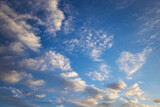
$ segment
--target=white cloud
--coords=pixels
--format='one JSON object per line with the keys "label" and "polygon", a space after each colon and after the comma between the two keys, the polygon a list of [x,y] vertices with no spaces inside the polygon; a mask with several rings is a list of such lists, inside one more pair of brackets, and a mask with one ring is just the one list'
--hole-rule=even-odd
{"label": "white cloud", "polygon": [[[21,48],[25,46],[34,51],[38,51],[38,50],[41,46],[40,41],[40,37],[37,37],[32,31],[33,27],[26,23],[26,22],[24,18],[24,17],[28,18],[24,15],[21,15],[17,13],[5,4],[3,3],[1,3],[0,10],[0,18],[3,22],[0,26],[4,33],[5,33],[5,38],[7,34],[8,35],[10,36],[7,38],[11,38],[16,41],[12,47],[12,48],[14,51],[23,52],[23,48]],[[32,17],[31,15],[30,17]],[[33,19],[35,19],[34,17]]]}
{"label": "white cloud", "polygon": [[31,77],[31,75],[29,74],[24,73],[26,72],[18,72],[14,70],[7,72],[2,72],[0,73],[1,75],[0,76],[2,80],[10,83],[17,83],[18,82],[25,77]]}
{"label": "white cloud", "polygon": [[48,15],[46,24],[48,27],[48,31],[51,33],[55,33],[55,31],[57,31],[61,30],[62,22],[65,18],[63,13],[58,7],[58,0],[47,0],[47,5],[46,10],[47,10],[49,14]]}
{"label": "white cloud", "polygon": [[61,77],[66,78],[77,77],[79,75],[75,72],[69,72],[65,73],[61,73],[60,75]]}
{"label": "white cloud", "polygon": [[98,80],[98,81],[102,81],[108,78],[109,77],[109,73],[112,72],[108,69],[111,68],[107,65],[102,63],[99,67],[99,70],[98,71],[90,72],[86,74],[88,77],[91,77],[89,78],[95,81]]}
{"label": "white cloud", "polygon": [[58,68],[62,70],[63,71],[71,70],[70,62],[69,59],[64,56],[60,54],[55,52],[56,51],[48,51],[50,52],[46,52],[44,56],[38,57],[34,59],[31,58],[23,60],[20,62],[21,66],[23,66],[24,68],[24,66],[30,69],[36,70],[47,71],[47,70],[52,71]]}
{"label": "white cloud", "polygon": [[133,96],[142,100],[146,100],[148,99],[143,97],[144,91],[141,90],[138,84],[139,83],[135,83],[135,84],[129,87],[126,92],[126,95]]}
{"label": "white cloud", "polygon": [[36,80],[30,79],[26,81],[28,85],[32,87],[33,86],[40,86],[44,84],[46,82],[43,80]]}
{"label": "white cloud", "polygon": [[85,87],[87,86],[85,81],[84,81],[80,78],[76,78],[74,79],[70,79],[66,80],[66,87],[65,88],[66,90],[70,89],[76,91],[74,92],[84,91]]}
{"label": "white cloud", "polygon": [[98,72],[90,72],[87,74],[88,78],[89,76],[91,80],[92,79],[94,81],[99,80],[97,81],[102,81],[106,79],[107,78],[109,77],[106,75],[104,75]]}
{"label": "white cloud", "polygon": [[136,98],[126,98],[126,100],[130,103],[139,103],[138,99]]}
{"label": "white cloud", "polygon": [[81,35],[79,39],[73,39],[69,41],[64,42],[68,45],[69,45],[69,49],[67,49],[71,51],[78,47],[79,48],[86,53],[87,52],[90,57],[95,61],[102,61],[102,59],[100,59],[101,56],[105,50],[111,48],[112,46],[113,35],[111,35],[109,36],[101,31],[90,31],[84,30],[84,33],[80,34]]}
{"label": "white cloud", "polygon": [[146,56],[153,50],[150,48],[145,48],[141,53],[133,54],[129,52],[125,52],[125,51],[121,53],[121,55],[119,59],[117,60],[120,70],[125,72],[126,74],[127,72],[128,78],[132,78],[130,76],[136,72],[143,66],[146,61]]}
{"label": "white cloud", "polygon": [[47,96],[44,94],[38,94],[34,96],[38,98],[43,98]]}

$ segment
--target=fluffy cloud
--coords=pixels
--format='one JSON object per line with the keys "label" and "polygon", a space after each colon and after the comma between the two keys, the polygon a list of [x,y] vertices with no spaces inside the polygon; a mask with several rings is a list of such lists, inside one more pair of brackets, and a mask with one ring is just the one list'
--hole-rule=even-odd
{"label": "fluffy cloud", "polygon": [[106,99],[110,99],[108,100],[112,99],[116,99],[120,97],[118,94],[119,92],[123,90],[126,86],[126,85],[123,81],[120,81],[106,85],[106,87],[108,90],[108,94]]}
{"label": "fluffy cloud", "polygon": [[[32,30],[34,28],[28,24],[27,23],[25,20],[25,18],[32,18],[32,16],[28,15],[29,16],[31,17],[27,17],[27,15],[22,15],[21,15],[17,13],[9,7],[4,3],[1,3],[0,10],[0,20],[4,22],[0,24],[1,31],[2,29],[5,36],[6,38],[7,36],[5,35],[9,35],[8,39],[9,38],[11,38],[16,41],[13,43],[12,44],[14,45],[10,45],[10,47],[13,51],[22,52],[24,47],[28,47],[30,49],[34,51],[38,51],[38,50],[41,46],[40,41],[40,37],[37,37]],[[36,19],[38,18],[34,18],[32,19]]]}
{"label": "fluffy cloud", "polygon": [[56,31],[61,30],[62,21],[63,21],[65,17],[64,16],[63,12],[58,8],[58,0],[47,0],[47,5],[48,5],[46,9],[47,10],[49,14],[48,15],[47,22],[46,23],[48,27],[48,31],[52,33],[54,33]]}
{"label": "fluffy cloud", "polygon": [[105,64],[102,63],[99,67],[99,72],[96,71],[87,73],[86,75],[91,78],[91,79],[95,81],[95,80],[102,81],[108,78],[109,77],[109,73],[112,72],[108,69],[111,68]]}
{"label": "fluffy cloud", "polygon": [[87,86],[85,81],[84,81],[80,78],[76,78],[74,79],[70,79],[66,80],[66,87],[65,88],[66,90],[70,89],[76,91],[74,92],[84,91],[85,87]]}
{"label": "fluffy cloud", "polygon": [[126,94],[126,95],[133,96],[134,96],[141,99],[141,100],[145,100],[147,99],[143,97],[144,92],[141,90],[138,84],[139,83],[136,83],[134,84],[127,89]]}
{"label": "fluffy cloud", "polygon": [[61,73],[60,75],[61,77],[66,78],[77,77],[79,75],[75,72],[69,72],[65,73]]}
{"label": "fluffy cloud", "polygon": [[107,88],[110,89],[114,90],[119,91],[125,88],[126,86],[126,85],[123,81],[120,81],[106,85]]}
{"label": "fluffy cloud", "polygon": [[154,102],[160,104],[160,99],[156,99],[155,101],[154,99]]}
{"label": "fluffy cloud", "polygon": [[91,98],[93,98],[97,100],[103,100],[103,95],[104,97],[105,93],[104,91],[93,86],[89,87],[86,87],[84,91],[84,95],[87,95]]}
{"label": "fluffy cloud", "polygon": [[0,76],[2,80],[10,83],[17,83],[18,82],[25,77],[31,77],[31,75],[29,74],[24,73],[26,72],[18,72],[14,70],[7,72],[0,72],[1,75]]}
{"label": "fluffy cloud", "polygon": [[58,68],[59,69],[61,69],[63,71],[71,70],[70,62],[69,59],[64,56],[60,54],[55,52],[56,51],[48,51],[50,52],[46,52],[44,56],[38,57],[34,59],[32,58],[26,59],[21,61],[20,64],[21,66],[26,67],[30,69],[37,70],[45,71],[47,70],[52,71]]}
{"label": "fluffy cloud", "polygon": [[141,53],[133,54],[129,52],[122,52],[120,58],[117,60],[120,70],[125,72],[126,74],[127,72],[128,78],[132,78],[130,76],[136,72],[143,66],[146,61],[146,55],[148,55],[148,53],[149,53],[153,50],[150,48],[145,48]]}

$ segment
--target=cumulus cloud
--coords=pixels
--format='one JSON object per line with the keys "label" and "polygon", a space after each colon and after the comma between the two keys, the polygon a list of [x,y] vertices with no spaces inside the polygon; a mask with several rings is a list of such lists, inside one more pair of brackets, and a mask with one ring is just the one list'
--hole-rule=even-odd
{"label": "cumulus cloud", "polygon": [[143,97],[144,91],[141,90],[138,84],[139,83],[136,83],[134,84],[127,89],[126,94],[126,95],[133,96],[134,96],[142,100],[147,100],[147,99]]}
{"label": "cumulus cloud", "polygon": [[66,78],[77,77],[79,75],[75,72],[69,72],[65,73],[61,73],[60,75],[61,77]]}
{"label": "cumulus cloud", "polygon": [[98,80],[98,81],[102,81],[108,78],[109,76],[110,71],[111,72],[109,68],[111,68],[107,65],[102,63],[99,67],[99,70],[98,71],[90,72],[86,74],[89,78],[95,81]]}
{"label": "cumulus cloud", "polygon": [[31,77],[31,75],[29,74],[24,73],[26,72],[18,72],[14,70],[8,72],[7,71],[5,72],[0,72],[1,76],[0,74],[0,78],[4,81],[8,82],[9,83],[17,83],[18,82],[25,77]]}
{"label": "cumulus cloud", "polygon": [[[1,2],[0,11],[0,20],[4,22],[0,24],[1,31],[2,29],[5,36],[6,38],[8,34],[8,38],[10,38],[16,42],[12,43],[14,45],[9,45],[12,47],[10,47],[13,51],[22,52],[24,47],[26,47],[34,51],[38,51],[38,50],[41,46],[40,41],[40,37],[36,36],[32,30],[33,30],[32,26],[28,25],[24,18],[24,17],[28,18],[24,15],[21,15],[17,13],[7,5],[5,3]],[[31,15],[30,17],[32,17]]]}
{"label": "cumulus cloud", "polygon": [[119,91],[125,88],[126,86],[126,85],[123,81],[120,81],[106,85],[107,88],[110,89]]}
{"label": "cumulus cloud", "polygon": [[125,52],[125,51],[121,53],[120,58],[117,60],[120,70],[125,72],[128,76],[128,78],[132,78],[130,76],[136,72],[143,66],[146,61],[146,59],[147,55],[153,50],[150,48],[144,48],[142,52],[135,54],[133,54],[129,52]]}
{"label": "cumulus cloud", "polygon": [[54,33],[56,31],[61,30],[62,21],[65,19],[63,12],[58,8],[58,0],[47,0],[47,6],[48,4],[47,8],[46,8],[49,13],[48,16],[50,17],[47,17],[47,22],[46,22],[48,27],[48,31],[52,33]]}
{"label": "cumulus cloud", "polygon": [[97,100],[103,100],[103,95],[104,97],[105,93],[104,91],[93,86],[89,86],[91,87],[86,87],[84,91],[84,95],[87,95],[91,98],[93,98]]}
{"label": "cumulus cloud", "polygon": [[106,99],[111,100],[112,99],[116,99],[120,97],[118,93],[123,90],[126,86],[126,85],[123,81],[120,81],[106,85],[107,90],[108,88],[108,93]]}
{"label": "cumulus cloud", "polygon": [[33,58],[29,58],[21,61],[20,64],[21,66],[26,67],[30,69],[44,71],[52,71],[58,68],[59,69],[61,69],[63,71],[71,70],[70,62],[69,59],[64,56],[60,54],[55,52],[56,51],[48,51],[50,52],[46,52],[44,56],[38,57],[34,59]]}
{"label": "cumulus cloud", "polygon": [[84,81],[80,78],[76,78],[74,79],[70,79],[66,80],[66,85],[65,89],[67,90],[70,89],[76,92],[83,91],[84,91],[85,87],[87,86],[85,81]]}

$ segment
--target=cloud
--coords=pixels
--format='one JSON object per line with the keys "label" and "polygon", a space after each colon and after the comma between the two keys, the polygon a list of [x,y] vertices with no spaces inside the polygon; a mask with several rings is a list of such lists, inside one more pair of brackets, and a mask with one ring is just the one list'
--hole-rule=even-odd
{"label": "cloud", "polygon": [[53,71],[58,68],[59,69],[63,70],[61,71],[66,71],[71,70],[70,62],[69,59],[64,56],[60,54],[55,52],[56,51],[48,51],[50,52],[46,52],[45,55],[32,59],[34,58],[29,58],[21,61],[20,64],[23,68],[24,67],[34,70],[47,71]]}
{"label": "cloud", "polygon": [[130,104],[123,104],[122,107],[155,107],[155,106],[143,105],[145,104],[139,105],[132,104],[128,103]]}
{"label": "cloud", "polygon": [[11,93],[13,97],[20,97],[23,93],[23,91],[13,87],[0,87],[1,92],[5,90],[6,92],[6,90],[10,92],[7,93]]}
{"label": "cloud", "polygon": [[127,95],[136,97],[142,100],[147,100],[147,99],[143,97],[144,91],[141,90],[138,84],[139,83],[136,83],[134,84],[127,89],[126,94]]}
{"label": "cloud", "polygon": [[13,97],[15,96],[8,95],[10,94],[3,92],[5,93],[1,92],[0,93],[0,100],[1,98],[0,103],[2,104],[6,104],[10,106],[23,107],[40,107],[40,106],[33,104],[31,103],[33,102],[28,101],[24,101],[20,98],[15,97],[17,98]]}
{"label": "cloud", "polygon": [[14,70],[8,72],[7,71],[5,72],[0,72],[1,76],[0,74],[0,78],[4,81],[8,82],[9,83],[17,83],[18,82],[25,77],[31,77],[31,75],[29,74],[24,73],[26,72],[18,72]]}
{"label": "cloud", "polygon": [[120,57],[117,61],[118,64],[121,71],[123,71],[127,74],[128,78],[132,78],[130,76],[136,72],[143,66],[146,61],[146,59],[147,55],[153,50],[150,48],[144,48],[142,52],[135,54],[133,54],[129,52],[125,52],[125,51],[121,53]]}
{"label": "cloud", "polygon": [[104,91],[93,86],[89,86],[91,87],[86,87],[84,91],[84,95],[87,95],[91,98],[93,98],[97,100],[103,100],[103,97],[105,93]]}
{"label": "cloud", "polygon": [[69,72],[65,73],[61,73],[60,75],[61,77],[66,78],[77,77],[79,75],[75,72]]}
{"label": "cloud", "polygon": [[117,3],[116,1],[116,8],[119,9],[123,9],[127,8],[135,2],[137,0],[124,0],[122,1]]}
{"label": "cloud", "polygon": [[[13,40],[15,40],[15,42],[11,44],[14,44],[9,46],[12,46],[10,47],[13,51],[22,52],[23,52],[23,48],[27,47],[28,48],[34,51],[38,51],[38,50],[41,46],[40,41],[40,37],[38,37],[34,34],[32,26],[31,26],[26,22],[25,18],[27,18],[27,15],[21,15],[17,13],[12,9],[4,3],[2,2],[1,1],[0,12],[0,20],[4,22],[2,23],[1,23],[0,27],[4,34],[4,36]],[[30,18],[32,17],[31,15]],[[35,19],[34,17],[33,19]]]}
{"label": "cloud", "polygon": [[159,29],[160,25],[160,18],[159,20],[160,14],[160,3],[158,2],[154,3],[153,1],[153,5],[155,6],[148,6],[147,9],[146,7],[144,12],[143,10],[143,14],[140,14],[137,19],[138,23],[140,23],[139,28],[139,32],[138,32],[143,38],[139,40],[138,41],[138,42],[146,44],[150,46],[153,45],[157,45],[155,46],[159,45],[160,38],[159,33],[160,33]]}
{"label": "cloud", "polygon": [[87,86],[85,81],[84,81],[80,78],[76,78],[74,79],[67,79],[66,81],[66,85],[65,89],[67,90],[70,89],[76,92],[83,91],[84,91],[85,87]]}
{"label": "cloud", "polygon": [[30,79],[26,81],[28,85],[32,87],[33,86],[40,86],[44,84],[46,82],[43,80],[35,80],[31,79],[30,81]]}
{"label": "cloud", "polygon": [[105,86],[108,90],[108,93],[106,99],[109,100],[116,99],[120,97],[118,94],[119,92],[123,90],[126,86],[126,85],[123,81],[119,81],[114,83],[108,84]]}
{"label": "cloud", "polygon": [[111,68],[107,65],[102,63],[99,67],[99,71],[90,72],[86,74],[89,78],[95,81],[98,80],[98,81],[102,81],[108,78],[109,76],[110,71],[111,72],[109,68]]}
{"label": "cloud", "polygon": [[102,103],[100,104],[99,104],[95,107],[110,107],[110,104],[108,103]]}
{"label": "cloud", "polygon": [[38,98],[43,98],[47,96],[44,94],[38,94],[34,96]]}
{"label": "cloud", "polygon": [[126,100],[130,103],[139,103],[138,99],[136,98],[131,98],[133,99],[129,98],[126,98]]}
{"label": "cloud", "polygon": [[58,8],[58,0],[47,0],[47,5],[48,5],[46,9],[47,9],[47,11],[51,14],[47,14],[50,16],[48,17],[47,18],[48,30],[49,32],[54,33],[56,31],[61,30],[62,21],[63,21],[65,17],[64,16],[63,12]]}
{"label": "cloud", "polygon": [[155,99],[154,102],[160,104],[160,99]]}
{"label": "cloud", "polygon": [[90,57],[95,61],[102,61],[102,59],[100,59],[101,56],[105,50],[111,48],[113,44],[112,45],[113,35],[109,35],[109,36],[103,32],[101,31],[93,31],[85,29],[83,32],[83,33],[80,34],[80,38],[78,40],[77,38],[64,42],[68,45],[69,49],[68,50],[72,51],[76,48],[81,48],[79,49],[86,53],[87,52]]}
{"label": "cloud", "polygon": [[119,91],[125,88],[126,86],[126,85],[123,81],[120,81],[106,85],[107,88],[113,90]]}

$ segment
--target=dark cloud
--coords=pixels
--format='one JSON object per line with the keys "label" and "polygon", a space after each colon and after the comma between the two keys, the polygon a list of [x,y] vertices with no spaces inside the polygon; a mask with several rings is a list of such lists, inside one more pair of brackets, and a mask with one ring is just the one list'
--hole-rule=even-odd
{"label": "dark cloud", "polygon": [[160,104],[160,99],[155,99],[154,102]]}

